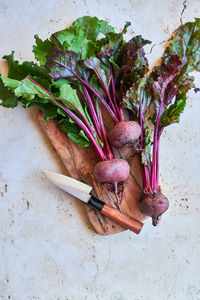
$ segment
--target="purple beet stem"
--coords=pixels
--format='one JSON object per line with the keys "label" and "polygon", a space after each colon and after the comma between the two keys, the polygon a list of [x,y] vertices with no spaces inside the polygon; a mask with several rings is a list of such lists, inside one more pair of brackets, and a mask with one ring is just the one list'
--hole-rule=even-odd
{"label": "purple beet stem", "polygon": [[[149,188],[150,184],[150,175],[151,175],[149,171],[150,171],[147,167],[146,165],[141,164],[142,172],[142,179],[144,188]],[[140,97],[139,108],[139,120],[140,126],[142,130],[141,131],[141,149],[144,149],[144,137],[143,133],[144,119],[144,113],[142,113],[141,103],[141,99]]]}
{"label": "purple beet stem", "polygon": [[77,77],[77,79],[90,89],[98,98],[103,104],[106,108],[110,114],[115,123],[118,123],[119,122],[115,114],[112,109],[111,109],[107,103],[96,91],[89,83],[84,80],[78,75],[69,68],[64,65],[58,61],[52,58],[51,58],[53,61],[61,66],[66,69],[70,72],[76,77]]}
{"label": "purple beet stem", "polygon": [[88,92],[86,87],[84,86],[83,85],[83,90],[85,94],[87,101],[87,103],[90,109],[94,124],[98,134],[100,138],[102,138],[100,124],[99,126],[99,121],[97,116],[96,111],[93,104],[92,100]]}
{"label": "purple beet stem", "polygon": [[93,135],[95,132],[88,122],[87,120],[83,115],[78,108],[69,101],[63,98],[61,99],[65,101],[68,103],[72,106],[73,106],[75,110],[79,113],[81,117],[84,121],[91,132]]}
{"label": "purple beet stem", "polygon": [[113,159],[114,157],[114,155],[112,149],[111,149],[107,139],[106,131],[104,126],[103,119],[100,106],[100,105],[99,101],[98,104],[99,118],[100,122],[101,130],[103,138],[103,140],[105,148],[107,159]]}
{"label": "purple beet stem", "polygon": [[[159,191],[159,155],[160,137],[162,133],[163,129],[164,128],[159,128],[159,124],[162,108],[161,106],[156,117],[156,122],[154,130],[153,154],[152,163],[151,165],[151,163],[149,159],[148,158],[147,165],[141,165],[142,171],[142,179],[143,185],[144,191],[145,189],[147,193],[150,191],[154,192]],[[142,130],[141,135],[141,149],[144,149],[144,137],[143,133],[144,125],[144,112],[142,111],[141,100],[140,98],[139,107],[139,122]]]}
{"label": "purple beet stem", "polygon": [[112,159],[114,156],[112,151],[108,143],[106,132],[103,121],[102,116],[100,105],[98,106],[99,116],[99,120],[94,107],[94,105],[90,96],[85,86],[83,86],[83,90],[87,99],[88,105],[91,111],[91,115],[92,115],[95,127],[99,136],[102,140],[105,146],[106,155],[108,159]]}
{"label": "purple beet stem", "polygon": [[112,91],[114,102],[114,104],[115,106],[119,117],[119,121],[124,121],[124,118],[122,109],[120,103],[118,106],[116,99],[115,85],[113,76],[112,67],[110,71],[111,73],[111,81]]}
{"label": "purple beet stem", "polygon": [[86,125],[69,109],[65,106],[57,99],[55,98],[44,88],[31,78],[29,77],[27,77],[29,80],[39,87],[48,94],[48,95],[53,101],[55,103],[65,111],[66,111],[69,116],[80,126],[92,143],[97,152],[102,160],[106,160],[106,157],[102,149],[99,145],[94,137],[91,132],[92,128],[89,126],[90,129],[88,129]]}
{"label": "purple beet stem", "polygon": [[98,72],[96,68],[94,68],[95,72],[96,73],[98,78],[99,78],[101,84],[104,90],[105,91],[108,98],[113,111],[116,117],[117,112],[112,100],[108,90],[106,86],[103,81],[103,80]]}
{"label": "purple beet stem", "polygon": [[60,46],[64,46],[63,45],[60,41],[56,36],[55,34],[51,35],[55,38],[60,45]]}

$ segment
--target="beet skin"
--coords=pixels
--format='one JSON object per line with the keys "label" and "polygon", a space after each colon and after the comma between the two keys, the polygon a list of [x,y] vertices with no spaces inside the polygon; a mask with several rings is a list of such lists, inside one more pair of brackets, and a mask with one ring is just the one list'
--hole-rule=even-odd
{"label": "beet skin", "polygon": [[138,139],[141,134],[141,128],[139,124],[137,122],[133,121],[123,121],[114,126],[110,132],[109,131],[108,137],[109,141],[112,146],[116,148],[120,148],[128,144],[132,144]]}
{"label": "beet skin", "polygon": [[111,159],[113,160],[102,161],[98,163],[97,164],[94,169],[94,175],[97,181],[103,183],[110,183],[114,184],[116,183],[125,181],[128,178],[130,170],[129,164],[125,160],[121,159]]}
{"label": "beet skin", "polygon": [[139,208],[141,212],[145,215],[152,217],[152,223],[154,226],[158,225],[160,219],[162,214],[167,210],[169,206],[169,202],[167,198],[160,192],[152,193],[152,192],[147,195],[145,193],[139,203]]}

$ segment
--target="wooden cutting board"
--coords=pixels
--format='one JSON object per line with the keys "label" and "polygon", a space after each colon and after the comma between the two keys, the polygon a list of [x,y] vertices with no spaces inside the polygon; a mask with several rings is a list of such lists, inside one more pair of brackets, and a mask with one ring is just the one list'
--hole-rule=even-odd
{"label": "wooden cutting board", "polygon": [[[97,183],[93,175],[93,170],[95,165],[98,161],[95,151],[92,147],[86,148],[82,148],[68,138],[67,134],[60,130],[58,124],[52,120],[45,122],[43,118],[43,114],[39,111],[38,118],[39,122],[66,168],[66,175],[67,175],[93,186],[94,190],[94,195],[104,202],[108,203],[112,206],[116,207],[116,199],[113,193],[108,191],[105,186]],[[145,216],[141,214],[138,208],[138,203],[142,189],[142,185],[139,162],[138,158],[130,148],[126,148],[122,151],[118,151],[115,153],[117,157],[121,157],[127,159],[130,164],[131,162],[131,173],[128,180],[125,185],[124,196],[121,205],[122,211],[127,214],[141,221],[145,220]],[[126,230],[118,224],[104,216],[97,211],[86,205],[85,206],[86,213],[96,233],[103,235],[112,234]]]}

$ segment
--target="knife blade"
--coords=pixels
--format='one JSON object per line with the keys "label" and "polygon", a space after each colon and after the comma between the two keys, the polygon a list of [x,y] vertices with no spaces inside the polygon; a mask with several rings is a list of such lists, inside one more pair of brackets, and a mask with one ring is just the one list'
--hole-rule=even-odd
{"label": "knife blade", "polygon": [[43,171],[47,179],[59,188],[72,195],[84,202],[88,205],[97,210],[114,221],[119,224],[123,227],[132,231],[139,234],[143,226],[143,223],[133,218],[126,214],[122,213],[117,209],[111,206],[100,200],[92,195],[92,187],[82,182],[67,176],[53,172],[47,171]]}

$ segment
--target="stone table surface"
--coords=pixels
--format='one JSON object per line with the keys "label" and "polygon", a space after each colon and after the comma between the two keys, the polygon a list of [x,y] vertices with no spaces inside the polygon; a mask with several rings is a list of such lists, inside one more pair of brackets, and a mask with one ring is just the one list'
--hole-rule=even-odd
{"label": "stone table surface", "polygon": [[[171,126],[165,130],[161,141],[160,162],[160,181],[164,192],[170,200],[170,207],[157,228],[152,227],[150,219],[146,220],[142,233],[138,236],[128,231],[110,236],[100,236],[94,233],[84,213],[84,207],[78,200],[68,196],[50,184],[44,177],[41,171],[46,169],[60,172],[64,170],[56,154],[38,125],[35,110],[26,111],[20,106],[14,109],[0,108],[0,299],[27,300],[141,300],[200,300],[200,188],[199,184],[200,172],[200,103],[199,94],[190,91],[187,106],[179,124]],[[125,1],[113,0],[85,0],[81,1],[53,0],[44,1],[40,0],[0,0],[0,57],[14,50],[19,61],[33,59],[32,48],[35,32],[43,39],[53,32],[63,29],[80,16],[89,15],[108,20],[117,30],[121,29],[127,19],[133,23],[128,31],[127,38],[134,34],[141,34],[153,43],[145,48],[152,67],[163,52],[165,42],[181,22],[192,21],[194,17],[200,17],[200,0],[194,0],[134,0]],[[199,76],[195,74],[197,86],[199,86]]]}

